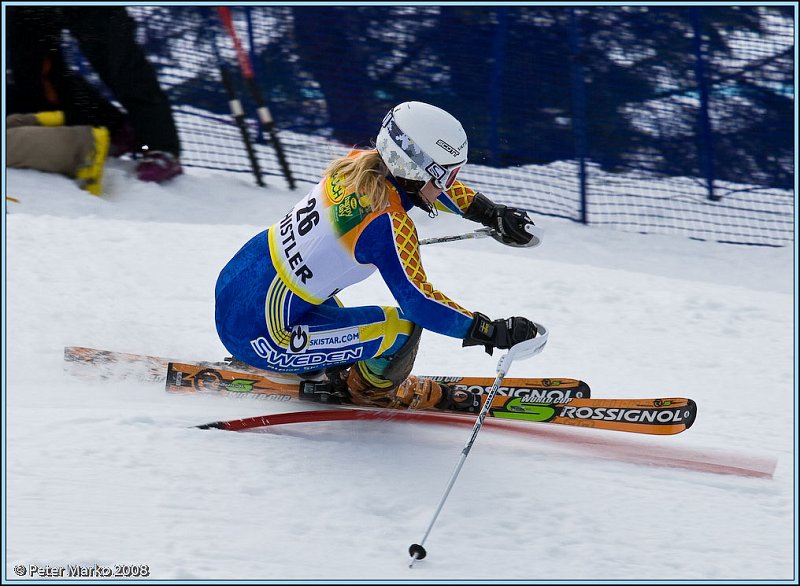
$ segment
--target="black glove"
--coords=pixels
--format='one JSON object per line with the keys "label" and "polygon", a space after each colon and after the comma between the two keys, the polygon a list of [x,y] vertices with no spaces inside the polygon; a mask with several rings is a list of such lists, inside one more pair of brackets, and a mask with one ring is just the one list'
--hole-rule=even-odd
{"label": "black glove", "polygon": [[477,191],[472,202],[463,216],[467,219],[478,222],[496,231],[500,236],[499,240],[507,245],[526,246],[534,236],[525,230],[525,226],[533,223],[525,212],[517,209],[495,204],[481,193]]}
{"label": "black glove", "polygon": [[477,345],[484,345],[488,354],[493,354],[493,348],[507,349],[520,342],[534,338],[537,334],[537,327],[533,322],[523,317],[514,317],[491,321],[486,315],[475,312],[473,322],[467,335],[463,340],[462,347]]}

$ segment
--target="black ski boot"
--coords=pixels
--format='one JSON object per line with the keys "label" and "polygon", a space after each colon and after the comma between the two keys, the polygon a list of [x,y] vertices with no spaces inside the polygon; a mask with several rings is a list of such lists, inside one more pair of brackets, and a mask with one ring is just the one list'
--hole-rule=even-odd
{"label": "black ski boot", "polygon": [[[316,375],[300,382],[300,399],[326,403],[335,403],[350,402],[346,383],[347,373],[351,364],[329,368],[322,371],[314,371],[300,377],[306,379],[308,375]],[[322,373],[325,377],[319,377]]]}
{"label": "black ski boot", "polygon": [[459,411],[470,413],[477,413],[481,406],[480,395],[471,391],[464,389],[457,389],[441,383],[443,393],[442,398],[436,406],[437,409]]}

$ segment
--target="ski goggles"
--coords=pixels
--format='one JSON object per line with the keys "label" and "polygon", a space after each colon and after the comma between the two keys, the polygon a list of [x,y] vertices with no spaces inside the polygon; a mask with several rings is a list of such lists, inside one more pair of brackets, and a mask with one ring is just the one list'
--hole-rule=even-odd
{"label": "ski goggles", "polygon": [[390,111],[385,117],[381,125],[386,128],[389,136],[398,148],[404,152],[419,168],[424,170],[430,177],[431,182],[439,189],[445,190],[451,187],[458,173],[466,161],[449,165],[442,165],[436,162],[399,128],[395,121],[393,111]]}
{"label": "ski goggles", "polygon": [[446,166],[444,167],[447,172],[445,179],[441,181],[432,178],[432,181],[437,187],[443,190],[446,190],[450,188],[454,182],[458,173],[464,164],[456,164],[458,165]]}

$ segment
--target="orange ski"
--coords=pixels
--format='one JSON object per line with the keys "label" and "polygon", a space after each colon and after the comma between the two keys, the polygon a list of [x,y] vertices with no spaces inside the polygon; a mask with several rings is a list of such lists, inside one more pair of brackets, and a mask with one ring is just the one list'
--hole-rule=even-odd
{"label": "orange ski", "polygon": [[562,404],[549,404],[534,403],[514,398],[501,401],[494,400],[489,414],[494,417],[516,420],[554,423],[584,427],[659,435],[670,435],[679,433],[692,426],[696,415],[696,404],[691,399],[679,398],[633,399],[587,399],[577,398]]}
{"label": "orange ski", "polygon": [[[490,417],[508,420],[560,424],[656,435],[670,435],[680,433],[691,426],[696,416],[696,406],[693,400],[680,398],[640,399],[594,399],[589,397],[589,387],[581,381],[573,379],[506,378],[493,400],[489,413]],[[257,375],[212,367],[170,362],[165,386],[169,392],[195,393],[200,392],[224,393],[229,396],[251,396],[269,400],[288,401],[300,398],[299,377],[279,374]],[[485,396],[494,383],[494,378],[478,377],[430,377],[457,387],[461,386]],[[474,419],[474,414],[431,410],[429,412],[450,413]],[[359,409],[387,411],[386,409],[358,407]]]}
{"label": "orange ski", "polygon": [[[209,365],[170,362],[167,370],[166,389],[170,392],[221,392],[251,395],[274,400],[286,400],[300,398],[300,378],[291,374],[236,371]],[[513,398],[550,403],[565,401],[575,398],[586,398],[590,396],[590,390],[587,384],[580,380],[560,378],[505,378],[496,395],[497,401]],[[487,395],[494,383],[494,377],[444,377],[430,376],[429,378],[457,389],[465,389],[480,395]]]}

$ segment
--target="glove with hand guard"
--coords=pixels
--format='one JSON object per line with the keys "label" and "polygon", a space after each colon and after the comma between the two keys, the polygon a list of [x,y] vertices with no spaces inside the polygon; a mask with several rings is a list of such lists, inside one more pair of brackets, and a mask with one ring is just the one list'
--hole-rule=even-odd
{"label": "glove with hand guard", "polygon": [[476,312],[471,326],[462,343],[462,347],[477,345],[483,345],[487,353],[493,355],[493,348],[506,349],[520,342],[536,337],[537,333],[536,324],[526,318],[517,316],[505,319],[491,320],[483,314]]}
{"label": "glove with hand guard", "polygon": [[477,191],[472,202],[463,216],[467,219],[478,222],[491,229],[491,236],[505,245],[517,247],[533,247],[541,243],[542,233],[524,211],[503,205],[495,204],[481,193]]}

